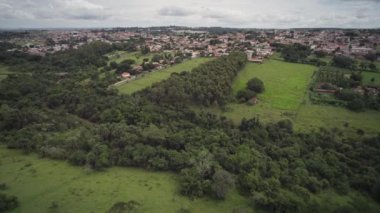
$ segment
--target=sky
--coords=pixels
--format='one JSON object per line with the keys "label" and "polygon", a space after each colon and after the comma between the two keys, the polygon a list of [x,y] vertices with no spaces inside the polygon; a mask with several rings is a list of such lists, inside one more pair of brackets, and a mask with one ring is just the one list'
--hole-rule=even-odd
{"label": "sky", "polygon": [[134,27],[167,26],[171,25],[195,27],[212,27],[210,26],[249,28],[293,28],[316,27],[363,28],[380,28],[380,0],[0,0],[0,28],[83,28],[106,27]]}

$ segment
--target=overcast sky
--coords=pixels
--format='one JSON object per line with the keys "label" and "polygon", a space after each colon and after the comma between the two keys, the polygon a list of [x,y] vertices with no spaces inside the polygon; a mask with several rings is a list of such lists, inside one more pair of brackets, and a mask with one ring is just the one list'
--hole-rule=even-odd
{"label": "overcast sky", "polygon": [[380,27],[380,0],[0,0],[0,28],[41,28],[54,27],[58,28],[65,27],[100,27],[161,26],[174,25],[195,27],[200,26],[243,27],[258,28],[277,28],[310,27],[376,28]]}

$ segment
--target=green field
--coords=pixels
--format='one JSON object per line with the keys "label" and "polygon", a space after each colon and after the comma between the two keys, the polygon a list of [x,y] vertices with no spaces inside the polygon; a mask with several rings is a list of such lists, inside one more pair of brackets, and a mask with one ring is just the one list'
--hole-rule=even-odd
{"label": "green field", "polygon": [[9,71],[8,67],[2,64],[0,64],[0,81],[6,78],[8,74],[10,74],[13,72]]}
{"label": "green field", "polygon": [[154,54],[150,53],[145,55],[143,55],[139,52],[134,52],[120,51],[116,51],[112,53],[105,55],[109,58],[109,62],[113,62],[112,61],[119,63],[127,59],[130,59],[135,60],[136,64],[140,64],[143,63],[143,59],[146,58],[150,59],[152,58]]}
{"label": "green field", "polygon": [[211,60],[211,58],[198,58],[190,60],[184,62],[180,64],[175,65],[163,70],[151,72],[144,75],[135,80],[118,85],[117,88],[121,93],[126,94],[131,94],[137,91],[141,90],[150,86],[154,83],[164,80],[168,78],[169,78],[172,73],[178,73],[184,71],[190,71],[201,64]]}
{"label": "green field", "polygon": [[232,86],[235,94],[240,90],[245,88],[248,81],[256,76],[264,82],[266,90],[263,94],[259,95],[260,105],[265,105],[265,108],[271,108],[285,110],[293,110],[297,108],[301,102],[310,79],[315,69],[313,66],[307,65],[288,63],[277,60],[270,60],[261,65],[250,63],[239,73]]}
{"label": "green field", "polygon": [[[367,110],[364,112],[353,112],[341,107],[328,106],[324,105],[314,105],[309,102],[307,92],[309,82],[315,68],[313,66],[283,62],[279,60],[267,60],[263,65],[253,64],[249,64],[242,70],[234,81],[233,86],[233,90],[235,93],[239,90],[245,87],[246,82],[253,77],[257,77],[263,80],[266,88],[266,91],[258,96],[259,102],[256,106],[251,106],[244,104],[233,103],[228,105],[226,111],[222,112],[218,109],[212,109],[215,113],[220,113],[231,119],[237,124],[244,118],[258,117],[264,122],[275,122],[284,119],[291,119],[295,125],[295,129],[301,131],[307,131],[320,128],[320,127],[331,128],[335,127],[354,134],[359,129],[363,129],[366,133],[373,134],[377,134],[380,130],[380,115],[379,111]],[[344,127],[345,122],[349,124],[349,127]]]}
{"label": "green field", "polygon": [[65,162],[38,158],[35,154],[23,155],[20,151],[8,150],[0,145],[0,183],[6,183],[9,187],[6,193],[15,195],[19,198],[20,206],[13,212],[25,212],[32,213],[51,212],[49,208],[54,201],[58,205],[57,212],[106,212],[115,202],[134,200],[141,203],[141,212],[177,212],[182,208],[188,209],[192,212],[230,212],[235,208],[247,206],[247,201],[241,196],[234,192],[224,201],[217,201],[205,198],[192,200],[178,194],[178,183],[176,174],[164,172],[152,172],[140,169],[115,167],[103,172],[93,172],[87,171],[82,167],[74,167],[69,165]]}
{"label": "green field", "polygon": [[[248,201],[235,191],[228,196],[225,201],[217,201],[210,198],[190,199],[179,194],[177,175],[169,172],[156,172],[133,168],[126,168],[114,167],[102,172],[91,172],[82,167],[69,166],[66,162],[39,158],[34,154],[25,155],[21,151],[9,150],[0,145],[0,183],[6,183],[9,188],[2,192],[17,196],[20,204],[13,212],[39,213],[44,212],[105,212],[116,202],[133,200],[140,203],[139,212],[162,212],[175,213],[182,209],[186,209],[193,213],[232,212],[237,209],[242,209],[251,211],[248,206]],[[320,203],[322,212],[331,212],[339,206],[361,205],[365,204],[369,209],[376,210],[380,209],[379,205],[372,200],[356,192],[352,191],[345,195],[340,195],[330,190],[311,196]],[[51,208],[53,202],[57,205],[56,209]]]}
{"label": "green field", "polygon": [[[362,81],[364,85],[371,85],[380,86],[380,73],[370,72],[362,72],[363,77]],[[374,78],[374,82],[371,82],[371,79]]]}

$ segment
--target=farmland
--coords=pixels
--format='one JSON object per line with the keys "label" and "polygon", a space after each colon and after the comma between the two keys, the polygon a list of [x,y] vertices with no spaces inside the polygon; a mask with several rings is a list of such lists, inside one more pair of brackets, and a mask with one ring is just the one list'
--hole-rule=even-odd
{"label": "farmland", "polygon": [[[380,127],[380,114],[372,110],[367,110],[363,112],[352,112],[342,107],[338,107],[323,105],[314,105],[309,102],[307,93],[308,85],[315,69],[313,66],[288,63],[272,59],[261,65],[255,64],[249,64],[240,72],[233,85],[233,91],[236,92],[245,87],[246,82],[253,77],[257,77],[263,80],[266,88],[266,91],[258,96],[259,102],[256,106],[250,106],[245,104],[233,103],[229,104],[226,111],[221,113],[231,119],[237,124],[244,118],[258,117],[265,122],[275,122],[282,119],[291,119],[295,126],[296,130],[305,131],[321,128],[319,127],[331,128],[336,127],[350,133],[354,133],[359,129],[363,129],[367,133],[372,134],[376,134]],[[375,73],[364,73],[364,82],[368,82],[369,76],[378,75]],[[221,110],[213,109],[215,113]]]}
{"label": "farmland", "polygon": [[183,62],[183,63],[172,66],[163,70],[157,71],[152,72],[145,74],[137,79],[117,86],[117,89],[121,92],[119,93],[127,94],[131,94],[137,91],[141,90],[150,86],[154,83],[164,80],[168,78],[169,78],[172,73],[178,73],[184,71],[190,71],[194,68],[207,61],[211,60],[211,58],[197,58],[195,59],[190,60]]}
{"label": "farmland", "polygon": [[190,210],[193,212],[218,212],[231,211],[235,208],[247,206],[247,201],[235,192],[230,194],[226,201],[218,201],[208,198],[192,200],[186,197],[179,195],[176,175],[168,172],[155,172],[132,168],[124,168],[114,167],[102,172],[91,172],[86,170],[82,167],[73,167],[64,162],[45,159],[39,159],[35,154],[25,155],[21,151],[8,150],[1,146],[0,149],[0,170],[2,171],[0,177],[0,183],[6,183],[9,187],[6,193],[17,195],[21,204],[14,212],[48,212],[53,202],[57,205],[55,210],[61,212],[70,212],[74,210],[77,212],[106,212],[115,202],[134,200],[140,203],[142,212],[176,212],[181,208]]}

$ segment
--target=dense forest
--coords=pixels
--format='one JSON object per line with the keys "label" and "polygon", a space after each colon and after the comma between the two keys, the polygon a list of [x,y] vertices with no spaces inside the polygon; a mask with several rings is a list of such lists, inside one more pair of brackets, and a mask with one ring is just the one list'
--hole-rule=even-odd
{"label": "dense forest", "polygon": [[[213,104],[223,106],[231,95],[231,81],[245,64],[246,58],[245,54],[237,52],[214,60],[198,67],[192,71],[173,75],[168,79],[132,96],[120,95],[103,80],[96,78],[91,78],[93,70],[105,65],[106,61],[103,55],[116,49],[111,45],[100,43],[93,43],[80,48],[39,58],[25,57],[21,54],[9,53],[2,47],[1,62],[26,74],[12,74],[0,83],[0,141],[8,147],[37,153],[42,157],[65,160],[71,164],[95,170],[102,170],[112,166],[131,166],[157,170],[178,172],[180,179],[181,193],[191,197],[209,196],[218,199],[224,199],[234,187],[250,200],[251,207],[273,212],[320,212],[323,204],[312,196],[326,189],[333,189],[342,194],[355,190],[367,195],[380,202],[380,136],[349,138],[337,129],[328,130],[324,129],[314,132],[295,132],[291,121],[283,120],[276,123],[263,124],[258,118],[243,119],[239,125],[235,125],[227,118],[200,110],[195,112],[189,105],[209,106]],[[354,207],[339,206],[335,211],[346,212],[370,210],[365,202],[357,202]],[[82,79],[90,79],[89,83],[83,84]]]}

